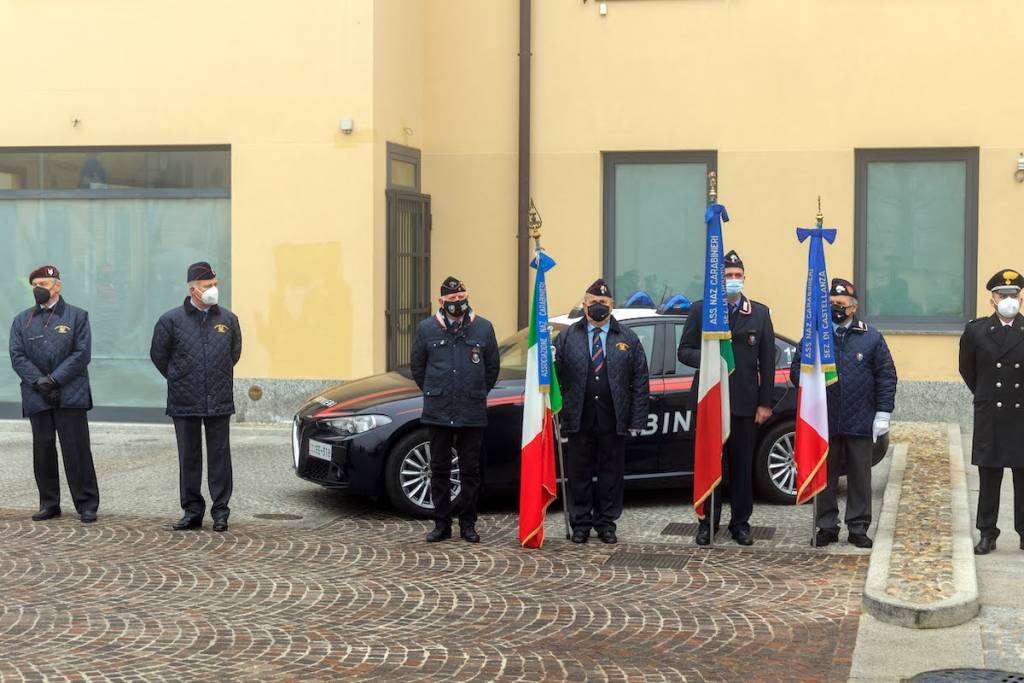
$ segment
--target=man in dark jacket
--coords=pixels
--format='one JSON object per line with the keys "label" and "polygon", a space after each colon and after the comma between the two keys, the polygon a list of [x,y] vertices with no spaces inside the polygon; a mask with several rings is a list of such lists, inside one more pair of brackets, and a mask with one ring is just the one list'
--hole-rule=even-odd
{"label": "man in dark jacket", "polygon": [[969,322],[960,340],[959,371],[974,397],[974,422],[972,462],[979,470],[979,491],[976,525],[980,533],[980,541],[975,547],[975,554],[984,555],[996,549],[996,540],[1000,533],[997,523],[1003,469],[1012,468],[1014,495],[1014,526],[1021,539],[1020,548],[1024,551],[1024,387],[1024,317],[1020,313],[1020,295],[1024,280],[1018,271],[1006,269],[998,272],[989,280],[986,287],[991,293],[992,315]]}
{"label": "man in dark jacket", "polygon": [[84,523],[96,522],[99,499],[86,413],[93,406],[87,368],[91,358],[91,333],[87,312],[66,303],[61,296],[62,285],[58,268],[44,265],[29,275],[36,305],[15,317],[11,328],[9,349],[13,368],[21,379],[23,415],[29,418],[33,436],[33,469],[40,496],[40,509],[32,518],[37,521],[61,516],[59,475],[56,441],[59,437],[66,475],[76,510]]}
{"label": "man in dark jacket", "polygon": [[[465,285],[456,278],[448,276],[441,285],[438,312],[418,325],[411,353],[411,374],[423,393],[423,409],[420,422],[430,427],[430,446],[431,494],[434,507],[435,527],[426,537],[427,542],[437,542],[451,537],[452,514],[458,514],[461,538],[475,544],[481,539],[475,528],[477,517],[477,501],[481,483],[480,456],[487,417],[486,407],[487,395],[498,379],[500,364],[497,342],[492,324],[472,311]],[[456,501],[452,501],[451,488],[452,451],[457,452],[461,491]]]}
{"label": "man in dark jacket", "polygon": [[242,337],[238,318],[229,310],[219,305],[218,278],[208,262],[198,262],[188,267],[187,276],[189,296],[182,305],[165,313],[156,323],[151,344],[151,360],[168,382],[167,414],[173,418],[178,450],[180,503],[185,515],[172,526],[176,530],[198,529],[202,527],[206,504],[201,492],[202,468],[202,433],[205,426],[208,467],[208,484],[213,504],[211,512],[214,531],[227,531],[233,482],[229,437],[230,416],[235,412],[233,397],[233,368],[241,356]]}
{"label": "man in dark jacket", "polygon": [[649,392],[649,374],[645,351],[638,337],[632,330],[620,325],[611,314],[614,303],[611,291],[603,279],[598,279],[586,291],[583,301],[584,318],[570,326],[555,338],[555,359],[563,403],[560,415],[562,432],[568,437],[567,467],[572,540],[576,543],[587,543],[592,527],[604,543],[617,543],[616,522],[622,513],[625,464],[626,433],[636,437],[644,427],[647,419]]}
{"label": "man in dark jacket", "polygon": [[[857,299],[855,286],[847,280],[836,278],[831,282],[830,297],[838,380],[827,388],[829,428],[829,449],[826,463],[828,478],[827,487],[818,496],[818,508],[816,546],[823,546],[839,541],[839,523],[837,492],[840,466],[844,461],[847,481],[846,521],[849,542],[857,547],[870,548],[874,544],[867,534],[872,518],[871,488],[872,444],[888,431],[896,394],[897,374],[891,354],[882,334],[856,317]],[[799,349],[791,364],[790,376],[794,385],[799,383],[801,354]]]}
{"label": "man in dark jacket", "polygon": [[[752,545],[753,541],[749,521],[753,508],[753,459],[758,426],[771,417],[776,351],[773,325],[768,307],[741,294],[745,281],[745,267],[737,253],[731,250],[724,258],[724,274],[735,368],[729,378],[729,394],[731,415],[730,434],[723,453],[727,471],[731,513],[729,527],[733,539],[740,545]],[[702,337],[703,301],[696,301],[690,309],[677,351],[679,362],[694,368],[700,367]],[[700,520],[695,540],[698,545],[710,545],[713,526],[715,534],[718,530],[723,498],[715,495],[714,508],[710,515],[706,501],[704,518]],[[696,408],[699,377],[695,375],[690,398]]]}

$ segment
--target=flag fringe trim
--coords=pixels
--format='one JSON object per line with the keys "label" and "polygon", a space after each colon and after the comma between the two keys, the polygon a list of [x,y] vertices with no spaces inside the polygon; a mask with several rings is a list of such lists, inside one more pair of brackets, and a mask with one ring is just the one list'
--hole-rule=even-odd
{"label": "flag fringe trim", "polygon": [[825,451],[813,469],[809,476],[805,478],[804,485],[797,491],[795,504],[800,505],[808,501],[826,488],[827,484],[821,486],[811,492],[806,491],[808,485],[813,482],[818,472],[826,462],[829,451],[827,446]]}
{"label": "flag fringe trim", "polygon": [[[527,542],[529,541],[543,530],[544,524],[544,520],[548,508],[557,498],[557,493],[551,491],[546,485],[542,484],[542,489],[547,492],[550,498],[544,505],[541,511],[541,521],[540,525],[531,531],[521,542],[521,547],[526,547]],[[538,549],[542,548],[543,544],[543,538],[537,548]]]}
{"label": "flag fringe trim", "polygon": [[702,339],[707,340],[716,339],[720,340],[725,339],[731,339],[732,335],[731,331],[724,331],[720,332],[716,331],[709,331],[707,332],[702,332]]}
{"label": "flag fringe trim", "polygon": [[699,519],[703,520],[706,516],[700,512],[706,499],[713,493],[722,482],[722,477],[720,476],[708,489],[700,498],[692,504]]}

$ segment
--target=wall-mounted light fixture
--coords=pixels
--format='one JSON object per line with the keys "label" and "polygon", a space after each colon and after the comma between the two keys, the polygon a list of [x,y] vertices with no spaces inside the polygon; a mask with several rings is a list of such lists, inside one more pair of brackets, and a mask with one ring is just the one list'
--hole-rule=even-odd
{"label": "wall-mounted light fixture", "polygon": [[353,119],[349,117],[346,117],[341,119],[339,126],[341,132],[347,135],[351,135],[354,129],[354,124]]}
{"label": "wall-mounted light fixture", "polygon": [[1020,153],[1017,165],[1017,169],[1014,176],[1016,181],[1019,183],[1024,183],[1024,153]]}

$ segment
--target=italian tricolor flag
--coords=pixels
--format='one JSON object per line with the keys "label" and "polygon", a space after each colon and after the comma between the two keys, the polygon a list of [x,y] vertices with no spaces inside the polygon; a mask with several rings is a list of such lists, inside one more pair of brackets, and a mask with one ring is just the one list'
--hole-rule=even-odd
{"label": "italian tricolor flag", "polygon": [[559,387],[549,348],[550,338],[547,328],[547,306],[544,272],[555,264],[540,252],[536,261],[537,275],[529,325],[521,448],[519,540],[523,547],[540,548],[544,539],[544,521],[546,509],[557,498],[557,485],[555,459],[554,415],[560,411],[562,404]]}
{"label": "italian tricolor flag", "polygon": [[729,392],[729,376],[735,366],[730,332],[703,332],[696,423],[696,435],[694,457],[694,508],[699,518],[703,519],[703,503],[722,481],[722,447],[730,435],[731,414]]}
{"label": "italian tricolor flag", "polygon": [[[796,504],[802,504],[811,499],[827,486],[827,470],[825,466],[828,450],[829,439],[826,386],[838,380],[835,365],[830,365],[827,371],[821,366],[821,353],[814,353],[814,363],[802,363],[800,369],[794,455],[797,474]],[[818,341],[815,337],[814,342],[816,351]]]}

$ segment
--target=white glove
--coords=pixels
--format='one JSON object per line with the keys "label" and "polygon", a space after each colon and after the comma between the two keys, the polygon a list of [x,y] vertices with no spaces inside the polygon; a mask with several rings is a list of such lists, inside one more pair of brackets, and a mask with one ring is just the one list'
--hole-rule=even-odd
{"label": "white glove", "polygon": [[634,437],[634,438],[639,436],[641,432],[641,430],[637,429],[630,429],[629,432],[630,436]]}
{"label": "white glove", "polygon": [[890,428],[890,422],[891,414],[887,412],[876,412],[873,423],[872,430],[873,442],[877,442],[879,437],[889,432]]}
{"label": "white glove", "polygon": [[550,352],[550,358],[553,363],[556,359],[556,348],[553,344],[549,346]]}

